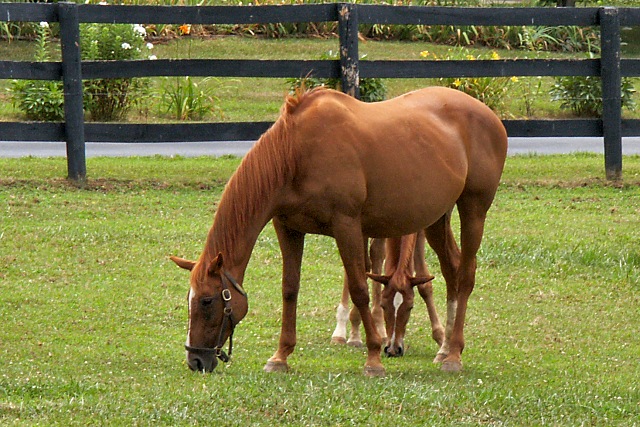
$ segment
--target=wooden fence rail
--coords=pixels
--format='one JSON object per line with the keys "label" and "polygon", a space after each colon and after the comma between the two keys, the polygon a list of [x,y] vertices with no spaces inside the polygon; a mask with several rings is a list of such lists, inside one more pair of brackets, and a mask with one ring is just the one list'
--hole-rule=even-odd
{"label": "wooden fence rail", "polygon": [[[82,79],[166,76],[272,77],[297,77],[306,76],[340,78],[345,92],[358,96],[359,78],[506,77],[511,76],[600,76],[603,89],[603,115],[597,119],[553,120],[503,120],[510,136],[601,136],[604,140],[605,173],[608,179],[620,179],[622,174],[622,136],[640,136],[640,120],[622,119],[620,86],[622,77],[640,77],[640,60],[620,58],[620,27],[625,26],[640,26],[640,8],[469,8],[390,6],[343,3],[284,6],[103,6],[61,2],[54,4],[30,3],[0,3],[0,21],[60,22],[62,62],[32,62],[0,61],[0,79],[63,80],[65,96],[65,123],[15,122],[0,122],[0,141],[67,141],[68,178],[81,181],[86,179],[85,142],[147,142],[245,140],[257,139],[269,126],[271,122],[172,124],[84,123],[82,104]],[[321,22],[337,21],[339,29],[340,60],[256,60],[238,59],[127,61],[80,61],[79,43],[79,23],[202,24],[243,24],[293,22]],[[577,26],[599,26],[601,35],[601,58],[572,60],[551,59],[416,61],[389,60],[358,62],[358,24],[468,25]]]}

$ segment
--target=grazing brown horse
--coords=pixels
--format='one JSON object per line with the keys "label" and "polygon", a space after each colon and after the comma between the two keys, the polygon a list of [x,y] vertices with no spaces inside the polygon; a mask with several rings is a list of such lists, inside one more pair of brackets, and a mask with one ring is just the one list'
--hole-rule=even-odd
{"label": "grazing brown horse", "polygon": [[[434,301],[431,281],[433,277],[429,272],[424,258],[425,238],[424,231],[400,238],[372,239],[370,248],[371,272],[368,276],[372,279],[372,314],[377,328],[385,344],[384,351],[388,357],[402,356],[404,352],[404,338],[410,313],[413,307],[414,289],[416,285],[426,305],[432,328],[432,337],[440,347],[444,341],[444,329],[439,319]],[[337,324],[331,340],[334,343],[362,346],[359,327],[361,322],[356,307],[349,311],[349,294],[347,282],[345,281],[341,300],[336,313]],[[347,340],[347,322],[351,323],[351,331]],[[385,286],[385,293],[381,292],[383,282]],[[384,264],[385,275],[381,275]],[[382,304],[383,294],[385,298]]]}
{"label": "grazing brown horse", "polygon": [[[260,232],[271,219],[278,237],[283,259],[282,297],[283,301],[282,324],[278,348],[264,368],[268,372],[288,370],[287,359],[296,345],[296,314],[305,233],[322,234],[334,237],[345,269],[352,301],[359,311],[365,331],[367,351],[364,374],[376,376],[386,373],[381,361],[381,338],[372,320],[366,273],[366,237],[394,237],[414,233],[427,227],[434,232],[426,236],[439,255],[447,285],[449,301],[457,302],[455,321],[442,367],[446,370],[460,370],[464,344],[463,331],[468,298],[475,284],[476,254],[481,242],[486,214],[497,190],[507,150],[507,135],[500,119],[480,101],[453,89],[433,87],[412,92],[387,101],[367,104],[336,91],[321,89],[298,94],[287,98],[278,119],[247,154],[225,188],[203,250],[197,261],[172,258],[181,267],[190,270],[189,323],[186,345],[188,365],[195,370],[212,371],[217,363],[216,358],[228,359],[221,347],[232,335],[235,326],[247,313],[247,298],[243,288],[245,270]],[[449,215],[455,205],[461,217],[461,250],[445,231]]]}

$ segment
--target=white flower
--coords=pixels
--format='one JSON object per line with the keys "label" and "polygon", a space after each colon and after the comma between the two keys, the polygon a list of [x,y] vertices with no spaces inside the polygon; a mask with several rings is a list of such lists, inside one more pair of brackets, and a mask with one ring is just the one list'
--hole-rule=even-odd
{"label": "white flower", "polygon": [[154,45],[151,43],[147,43],[146,45],[147,49],[151,50],[152,48],[153,50]]}
{"label": "white flower", "polygon": [[142,25],[138,24],[134,24],[133,29],[139,36],[145,37],[146,35],[146,30]]}
{"label": "white flower", "polygon": [[129,43],[123,42],[121,46],[123,50],[124,49],[127,50],[131,49],[131,45]]}
{"label": "white flower", "polygon": [[150,60],[156,60],[157,58],[157,56],[155,55],[151,55],[147,58]]}
{"label": "white flower", "polygon": [[43,21],[39,23],[39,26],[43,28],[49,28],[49,23],[44,21]]}

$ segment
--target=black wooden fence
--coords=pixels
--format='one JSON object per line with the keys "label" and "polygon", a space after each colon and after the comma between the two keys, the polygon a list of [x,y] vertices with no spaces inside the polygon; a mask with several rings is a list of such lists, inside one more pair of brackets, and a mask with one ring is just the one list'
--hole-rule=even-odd
{"label": "black wooden fence", "polygon": [[[270,122],[168,124],[84,123],[82,100],[82,79],[168,76],[271,77],[296,77],[307,76],[341,78],[343,91],[357,96],[359,78],[403,78],[535,76],[601,76],[603,88],[603,113],[601,119],[545,120],[504,120],[509,136],[601,136],[604,140],[605,171],[608,179],[620,179],[622,172],[622,136],[640,136],[640,120],[623,120],[621,116],[621,77],[640,77],[640,60],[620,59],[620,30],[622,26],[640,26],[640,8],[469,8],[390,6],[343,3],[284,6],[209,6],[204,7],[79,5],[74,3],[62,2],[55,4],[26,3],[0,3],[0,21],[60,22],[62,62],[28,62],[0,61],[0,79],[63,80],[65,96],[65,123],[0,122],[0,141],[67,141],[68,178],[82,182],[86,177],[85,142],[140,142],[254,140],[270,126]],[[127,61],[81,61],[79,49],[79,23],[200,24],[240,24],[337,21],[339,26],[340,60],[256,60],[238,59]],[[539,60],[412,61],[406,60],[358,61],[358,24],[458,25],[599,26],[601,30],[601,58],[574,60]]]}

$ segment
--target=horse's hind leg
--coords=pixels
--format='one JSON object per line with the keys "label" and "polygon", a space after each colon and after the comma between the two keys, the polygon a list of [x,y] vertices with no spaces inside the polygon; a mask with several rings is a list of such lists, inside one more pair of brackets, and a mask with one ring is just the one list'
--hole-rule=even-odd
{"label": "horse's hind leg", "polygon": [[458,295],[457,276],[458,267],[460,263],[460,251],[456,243],[450,224],[451,211],[442,217],[435,223],[425,230],[428,243],[436,253],[438,257],[442,273],[446,283],[447,291],[447,315],[444,339],[434,360],[434,363],[438,363],[443,362],[448,355],[450,350],[450,341],[452,334],[456,315]]}
{"label": "horse's hind leg", "polygon": [[476,261],[476,256],[482,240],[486,215],[492,199],[487,202],[481,195],[462,195],[457,204],[460,217],[460,237],[461,251],[460,262],[456,276],[458,300],[454,326],[449,341],[449,353],[443,361],[442,369],[446,371],[458,371],[462,370],[461,354],[464,348],[464,339],[463,332],[468,299],[475,285]]}
{"label": "horse's hind leg", "polygon": [[[433,296],[433,290],[432,281],[422,284],[417,287],[420,294],[426,304],[432,330],[432,337],[439,346],[443,345],[445,335],[444,328],[441,323],[438,316]],[[415,277],[427,277],[431,276],[425,261],[425,234],[422,230],[417,236],[414,253]]]}

